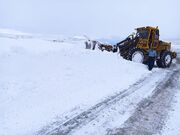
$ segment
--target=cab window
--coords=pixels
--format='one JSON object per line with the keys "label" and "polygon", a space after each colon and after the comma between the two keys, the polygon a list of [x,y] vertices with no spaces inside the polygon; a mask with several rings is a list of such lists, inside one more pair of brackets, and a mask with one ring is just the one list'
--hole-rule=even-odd
{"label": "cab window", "polygon": [[155,39],[159,39],[159,30],[156,30],[155,33]]}
{"label": "cab window", "polygon": [[137,37],[145,39],[148,39],[149,33],[149,31],[147,30],[141,30],[137,32]]}

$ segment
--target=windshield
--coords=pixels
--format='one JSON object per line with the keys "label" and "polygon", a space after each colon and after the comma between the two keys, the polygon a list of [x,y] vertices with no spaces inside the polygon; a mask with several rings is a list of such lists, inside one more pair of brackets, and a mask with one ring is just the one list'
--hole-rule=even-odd
{"label": "windshield", "polygon": [[149,31],[147,30],[139,30],[137,33],[137,37],[145,39],[148,39],[149,33]]}

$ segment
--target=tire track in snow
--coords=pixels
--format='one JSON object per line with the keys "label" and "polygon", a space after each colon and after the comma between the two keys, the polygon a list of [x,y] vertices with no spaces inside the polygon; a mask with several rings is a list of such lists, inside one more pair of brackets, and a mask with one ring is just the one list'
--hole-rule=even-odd
{"label": "tire track in snow", "polygon": [[175,70],[173,70],[171,75],[167,78],[169,78],[165,83],[165,84],[157,86],[158,87],[154,90],[154,94],[150,97],[145,99],[140,102],[136,110],[132,116],[127,120],[121,128],[120,128],[109,130],[108,135],[144,135],[161,134],[161,131],[165,123],[166,119],[168,115],[169,109],[171,109],[171,104],[176,93],[176,91],[180,89],[179,85],[175,85],[178,83],[177,81],[180,76],[180,68],[176,68],[179,66],[180,62],[180,58],[177,58],[177,64],[173,67],[175,67]]}
{"label": "tire track in snow", "polygon": [[[161,71],[160,70],[162,77],[157,77],[157,72],[152,73],[151,75],[141,79],[136,83],[129,88],[125,90],[124,90],[117,94],[108,98],[102,102],[97,104],[91,108],[86,111],[83,112],[73,118],[61,123],[61,124],[54,126],[57,128],[51,129],[44,129],[38,132],[38,135],[65,135],[74,133],[76,131],[81,130],[80,128],[87,125],[93,121],[97,121],[98,117],[100,117],[105,114],[104,112],[110,111],[111,114],[119,112],[119,115],[123,116],[126,112],[126,108],[129,107],[130,109],[128,110],[131,110],[135,105],[134,106],[134,101],[126,101],[132,94],[138,92],[136,93],[142,92],[145,86],[146,87],[152,87],[152,91],[154,90],[157,84],[161,82],[164,78],[163,77],[168,76],[166,75],[171,73],[167,70],[165,71],[167,72]],[[121,105],[122,101],[123,102],[127,103],[125,105],[122,105],[122,108],[120,108],[112,110],[112,108],[116,108],[117,105]],[[137,103],[141,101],[143,97],[139,97],[139,96],[136,97],[136,94],[134,94],[135,96],[133,96],[134,100],[135,98],[140,98],[137,101]],[[151,80],[156,76],[157,78],[152,82]],[[145,92],[144,94],[148,93],[148,92],[149,91],[144,91]],[[150,95],[152,93],[150,92],[149,92]],[[124,118],[124,120],[122,122],[126,120]],[[105,116],[104,121],[106,118]]]}

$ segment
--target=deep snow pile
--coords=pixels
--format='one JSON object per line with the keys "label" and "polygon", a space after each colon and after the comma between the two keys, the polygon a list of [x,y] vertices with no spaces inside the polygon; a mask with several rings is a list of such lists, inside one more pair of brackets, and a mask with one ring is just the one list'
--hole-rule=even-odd
{"label": "deep snow pile", "polygon": [[18,38],[14,39],[10,38],[4,38],[6,36],[0,37],[0,111],[0,135],[26,135],[31,134],[39,130],[40,128],[59,117],[71,115],[71,113],[82,111],[110,96],[128,87],[139,79],[150,73],[147,69],[145,65],[139,64],[124,60],[116,54],[106,52],[102,52],[98,50],[93,51],[84,49],[85,47],[83,41],[79,40],[66,40],[63,42],[51,42],[36,38]]}

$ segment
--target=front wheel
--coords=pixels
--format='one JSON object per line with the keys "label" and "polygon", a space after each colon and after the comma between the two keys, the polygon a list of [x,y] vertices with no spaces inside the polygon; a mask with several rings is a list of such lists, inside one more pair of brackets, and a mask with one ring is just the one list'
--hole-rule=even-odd
{"label": "front wheel", "polygon": [[129,60],[134,61],[132,62],[143,63],[144,61],[144,57],[145,59],[144,55],[144,51],[143,50],[138,48],[135,48],[131,50],[129,54]]}

